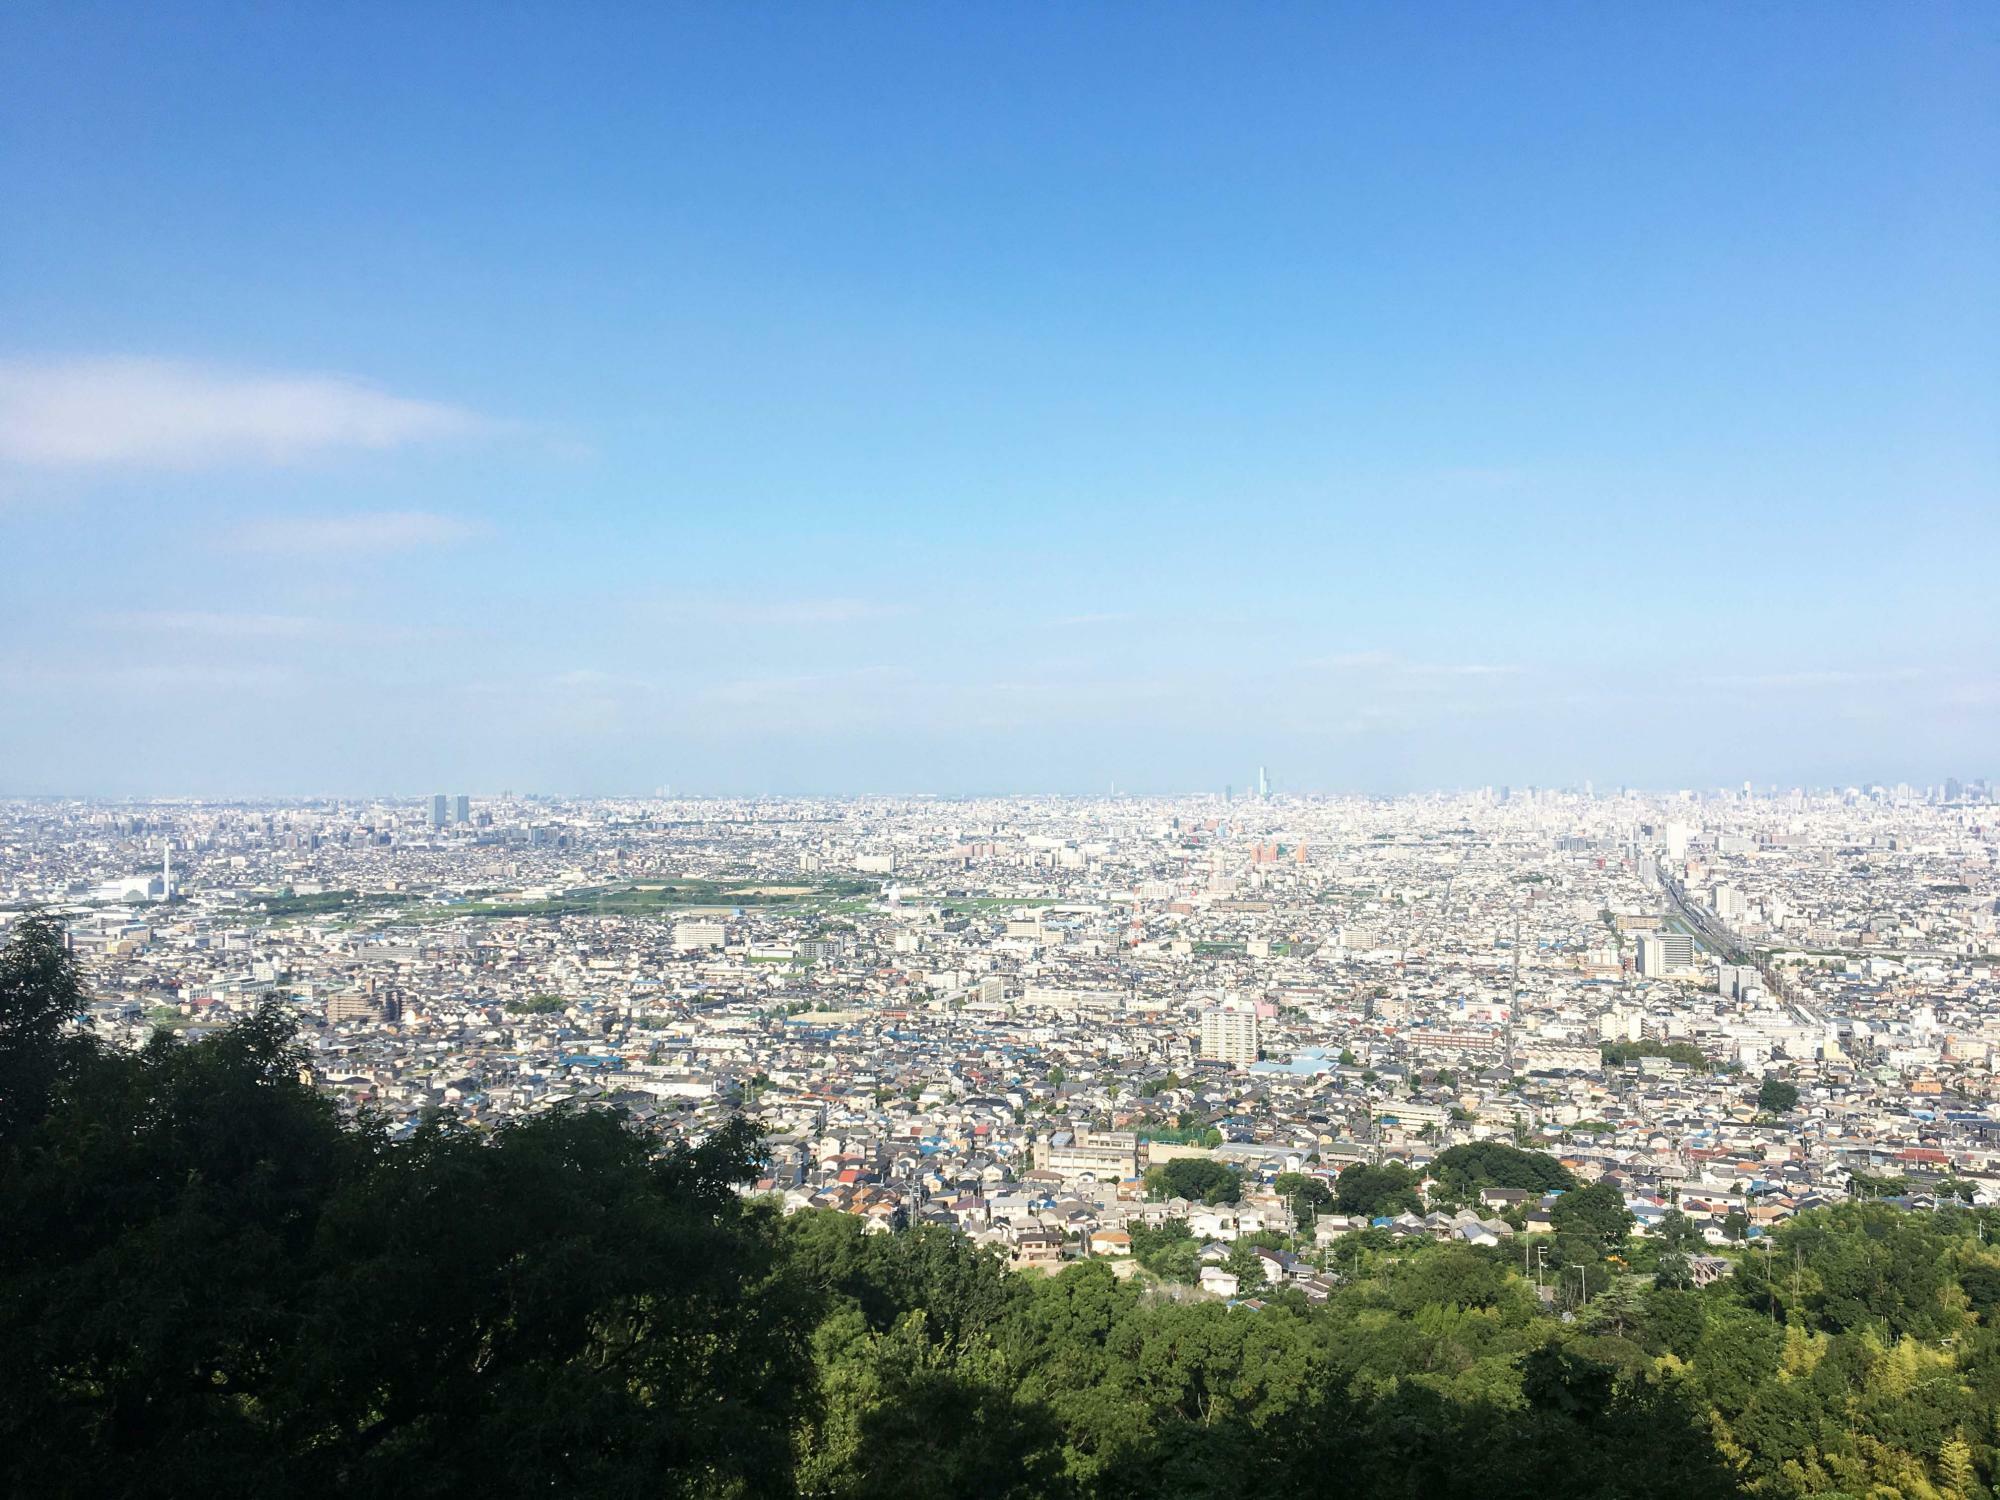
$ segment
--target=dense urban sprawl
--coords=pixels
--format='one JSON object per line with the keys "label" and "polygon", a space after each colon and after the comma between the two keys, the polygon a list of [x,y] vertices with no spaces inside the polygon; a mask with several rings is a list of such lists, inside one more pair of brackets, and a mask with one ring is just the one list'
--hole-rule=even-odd
{"label": "dense urban sprawl", "polygon": [[[1458,1202],[1429,1190],[1429,1165],[1450,1147],[1489,1140],[1549,1153],[1579,1181],[1615,1187],[1644,1235],[1676,1207],[1714,1249],[1755,1241],[1799,1211],[1858,1193],[2000,1202],[2000,1135],[1991,1062],[2000,1037],[2000,808],[1981,783],[1934,788],[1657,795],[1502,790],[1385,800],[1280,797],[796,801],[476,799],[278,804],[22,802],[0,805],[0,901],[60,914],[86,976],[94,1031],[134,1046],[161,1026],[200,1036],[277,996],[300,1017],[316,1083],[406,1133],[438,1110],[483,1125],[588,1100],[618,1105],[680,1137],[699,1138],[737,1112],[758,1122],[768,1165],[756,1190],[892,1228],[949,1223],[1027,1267],[1091,1256],[1125,1263],[1175,1219],[1206,1252],[1179,1268],[1193,1296],[1291,1280],[1322,1296],[1344,1236],[1361,1229],[1493,1245],[1548,1226],[1553,1196],[1513,1188]],[[1339,1194],[1340,1173],[1353,1165],[1407,1169],[1416,1193]],[[1225,1200],[1181,1189],[1201,1176],[1175,1162],[1215,1162],[1241,1175]],[[1278,1234],[1305,1254],[1262,1248],[1259,1268],[1231,1248]]]}

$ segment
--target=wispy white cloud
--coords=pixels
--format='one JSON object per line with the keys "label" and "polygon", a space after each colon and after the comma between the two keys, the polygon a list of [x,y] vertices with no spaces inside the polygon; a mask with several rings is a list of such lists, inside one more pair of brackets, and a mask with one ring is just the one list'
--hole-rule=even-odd
{"label": "wispy white cloud", "polygon": [[666,694],[677,685],[672,679],[612,671],[580,665],[553,671],[455,679],[446,691],[482,713],[498,705],[516,722],[533,721],[573,729],[594,725],[601,728],[629,714],[656,709],[667,701]]}
{"label": "wispy white cloud", "polygon": [[1351,706],[1329,726],[1332,733],[1350,736],[1398,732],[1413,728],[1416,722],[1406,711],[1381,705],[1360,704]]}
{"label": "wispy white cloud", "polygon": [[104,674],[107,682],[128,686],[137,690],[237,690],[285,686],[296,680],[296,674],[287,668],[263,665],[188,662],[159,664],[111,670]]}
{"label": "wispy white cloud", "polygon": [[1961,708],[2000,706],[2000,678],[1990,678],[1963,682],[1952,687],[1945,693],[1945,702],[1952,707]]}
{"label": "wispy white cloud", "polygon": [[1419,663],[1409,665],[1407,669],[1412,675],[1450,677],[1500,677],[1521,675],[1525,669],[1519,665],[1511,664],[1474,662],[1470,663]]}
{"label": "wispy white cloud", "polygon": [[561,689],[601,689],[630,684],[631,680],[600,669],[590,668],[572,668],[557,673],[548,679],[549,686]]}
{"label": "wispy white cloud", "polygon": [[852,700],[861,692],[893,685],[904,688],[910,679],[900,670],[878,666],[864,666],[841,671],[774,677],[735,679],[714,684],[701,695],[707,702],[742,707],[764,707],[788,705],[823,706],[830,701]]}
{"label": "wispy white cloud", "polygon": [[1746,674],[1721,674],[1708,677],[1705,681],[1712,686],[1776,688],[1797,687],[1831,687],[1916,681],[1935,674],[1929,667],[1899,667],[1859,669],[1815,669]]}
{"label": "wispy white cloud", "polygon": [[326,622],[309,617],[279,614],[243,613],[179,610],[106,612],[95,617],[94,624],[113,631],[232,640],[300,640],[323,634]]}
{"label": "wispy white cloud", "polygon": [[195,692],[252,690],[285,686],[296,680],[295,674],[284,667],[191,661],[144,664],[67,666],[45,663],[0,663],[0,683],[23,689],[86,691],[96,693],[179,691]]}
{"label": "wispy white cloud", "polygon": [[1338,653],[1306,660],[1300,665],[1340,671],[1355,671],[1390,667],[1399,661],[1392,653],[1376,650],[1359,650]]}
{"label": "wispy white cloud", "polygon": [[857,623],[901,617],[914,612],[910,606],[899,603],[846,598],[767,601],[739,600],[665,600],[654,606],[652,611],[672,619],[724,625],[795,627]]}
{"label": "wispy white cloud", "polygon": [[232,534],[229,541],[240,550],[305,556],[391,553],[457,544],[479,535],[482,527],[461,518],[426,512],[367,512],[332,516],[275,518],[249,523]]}
{"label": "wispy white cloud", "polygon": [[187,469],[247,463],[288,463],[339,449],[379,450],[475,434],[491,425],[469,411],[448,404],[399,396],[342,377],[231,372],[179,361],[121,356],[92,358],[0,360],[0,461],[50,468],[121,467]]}
{"label": "wispy white cloud", "polygon": [[1386,677],[1409,678],[1476,678],[1520,675],[1525,669],[1513,664],[1474,662],[1459,663],[1410,661],[1392,652],[1379,650],[1361,650],[1310,659],[1302,665],[1332,671],[1375,674]]}
{"label": "wispy white cloud", "polygon": [[356,644],[387,644],[439,639],[450,632],[378,621],[358,621],[291,614],[189,610],[106,611],[91,618],[91,623],[101,630],[142,637],[244,643],[271,642],[326,642]]}

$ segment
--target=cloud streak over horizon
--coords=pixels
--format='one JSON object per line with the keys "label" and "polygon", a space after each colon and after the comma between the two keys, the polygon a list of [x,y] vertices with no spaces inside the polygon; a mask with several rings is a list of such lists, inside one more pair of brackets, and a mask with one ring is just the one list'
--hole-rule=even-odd
{"label": "cloud streak over horizon", "polygon": [[492,425],[467,410],[449,404],[394,395],[357,381],[332,375],[234,372],[193,362],[121,355],[77,358],[0,360],[0,461],[31,467],[66,470],[104,468],[185,470],[248,464],[289,464],[343,450],[375,451],[475,435]]}
{"label": "cloud streak over horizon", "polygon": [[428,512],[397,511],[306,517],[269,518],[249,523],[229,535],[229,544],[239,551],[299,556],[387,554],[459,544],[481,535],[482,527],[465,519]]}

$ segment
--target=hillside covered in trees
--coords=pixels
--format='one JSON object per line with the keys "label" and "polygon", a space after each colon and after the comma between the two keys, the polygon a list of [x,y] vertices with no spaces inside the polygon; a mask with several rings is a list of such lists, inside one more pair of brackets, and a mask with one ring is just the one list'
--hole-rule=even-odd
{"label": "hillside covered in trees", "polygon": [[[1697,1292],[1670,1270],[1634,1277],[1608,1258],[1600,1292],[1568,1322],[1546,1310],[1512,1252],[1358,1241],[1343,1283],[1323,1306],[1285,1289],[1248,1308],[1190,1299],[1147,1273],[1123,1280],[1094,1260],[1046,1277],[1014,1274],[952,1231],[864,1235],[858,1219],[810,1211],[787,1217],[737,1191],[755,1170],[756,1134],[744,1123],[691,1147],[664,1144],[608,1112],[558,1113],[483,1133],[441,1119],[397,1143],[369,1120],[345,1121],[306,1082],[288,1024],[275,1008],[197,1044],[161,1037],[139,1054],[112,1053],[71,1030],[79,981],[52,925],[27,921],[0,959],[0,1484],[8,1495],[1173,1496],[1884,1496],[1968,1500],[1990,1495],[2000,1431],[2000,1223],[1969,1210],[1918,1216],[1866,1202],[1800,1217],[1733,1275]],[[1444,1165],[1459,1186],[1509,1172],[1530,1188],[1561,1184],[1559,1168],[1471,1148]],[[1624,1221],[1578,1196],[1577,1228],[1619,1255]]]}

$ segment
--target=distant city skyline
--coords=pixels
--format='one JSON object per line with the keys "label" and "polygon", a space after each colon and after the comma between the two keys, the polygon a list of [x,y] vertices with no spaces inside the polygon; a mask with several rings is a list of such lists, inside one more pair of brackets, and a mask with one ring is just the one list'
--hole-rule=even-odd
{"label": "distant city skyline", "polygon": [[1445,787],[1933,784],[2000,770],[2000,257],[2000,35],[1991,6],[1686,8],[1264,5],[1245,11],[816,11],[233,7],[17,6],[0,17],[0,179],[11,218],[0,256],[0,795],[433,795],[440,785],[628,795],[666,783],[710,794],[1243,792],[1260,765],[1285,790],[1387,794]]}
{"label": "distant city skyline", "polygon": [[472,823],[481,805],[535,802],[614,803],[890,802],[900,800],[948,803],[1119,802],[1177,804],[1210,802],[1247,813],[1253,804],[1380,802],[1485,796],[1496,805],[1542,795],[1603,801],[1625,798],[1658,802],[1691,797],[1697,806],[1728,801],[1771,801],[1799,796],[1822,800],[1856,795],[1948,805],[2000,805],[2000,779],[1976,776],[1934,778],[1924,781],[1874,779],[1825,785],[1801,784],[1558,785],[1446,784],[1388,792],[1317,786],[1272,790],[1266,798],[1249,797],[1231,786],[1125,790],[977,789],[949,793],[914,786],[831,792],[628,789],[584,793],[556,788],[498,788],[451,796],[451,815],[439,822],[438,795],[400,788],[330,789],[284,793],[0,793],[0,801],[21,803],[184,806],[306,807],[330,804],[381,805],[409,804],[428,811],[432,829]]}

